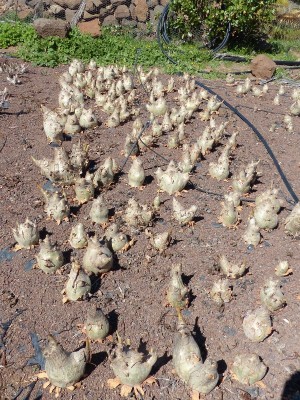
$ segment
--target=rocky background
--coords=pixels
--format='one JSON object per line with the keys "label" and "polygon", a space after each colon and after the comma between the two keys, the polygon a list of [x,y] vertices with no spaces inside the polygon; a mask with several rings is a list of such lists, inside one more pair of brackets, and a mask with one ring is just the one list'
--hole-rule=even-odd
{"label": "rocky background", "polygon": [[[97,26],[114,25],[130,26],[142,29],[146,29],[157,24],[157,20],[168,0],[86,0],[84,10],[80,19],[80,23],[87,27]],[[33,14],[37,18],[51,18],[60,19],[71,23],[74,19],[83,0],[11,0],[5,1],[0,1],[0,10],[16,9],[20,18],[26,18]]]}

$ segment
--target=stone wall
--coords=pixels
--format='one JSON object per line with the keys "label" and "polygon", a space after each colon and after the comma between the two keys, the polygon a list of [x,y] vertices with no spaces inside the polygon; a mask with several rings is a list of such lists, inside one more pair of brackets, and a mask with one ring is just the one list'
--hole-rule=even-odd
{"label": "stone wall", "polygon": [[[161,13],[164,7],[169,2],[166,0],[86,0],[86,5],[82,17],[80,21],[89,21],[96,20],[100,22],[100,26],[111,25],[119,25],[136,27],[141,29],[145,29],[149,23],[156,27],[158,17]],[[81,0],[19,0],[19,7],[22,3],[29,9],[38,10],[40,15],[42,10],[42,14],[37,17],[51,17],[63,19],[70,23],[81,3]]]}

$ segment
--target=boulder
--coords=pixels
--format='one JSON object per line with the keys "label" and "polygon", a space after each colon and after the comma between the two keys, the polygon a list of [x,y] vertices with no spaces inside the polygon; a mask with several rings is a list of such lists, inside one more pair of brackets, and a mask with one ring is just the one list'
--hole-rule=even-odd
{"label": "boulder", "polygon": [[134,12],[137,20],[141,22],[146,22],[149,12],[148,6],[146,0],[134,0],[135,10]]}
{"label": "boulder", "polygon": [[129,17],[130,15],[130,13],[128,7],[125,5],[119,5],[116,9],[114,14],[116,19],[120,19]]}
{"label": "boulder", "polygon": [[67,37],[68,33],[70,29],[69,24],[65,21],[57,19],[56,19],[39,18],[35,20],[33,24],[35,29],[39,36],[44,37],[53,36],[57,36],[63,38]]}
{"label": "boulder", "polygon": [[101,31],[98,19],[93,19],[93,20],[85,22],[79,22],[77,26],[80,31],[81,32],[85,34],[89,34],[93,36],[94,37],[98,37],[99,35],[100,37]]}
{"label": "boulder", "polygon": [[95,14],[99,13],[100,9],[100,8],[102,5],[102,0],[87,0],[85,10],[85,12],[87,12],[91,14]]}
{"label": "boulder", "polygon": [[116,19],[114,15],[107,15],[109,16],[105,17],[102,23],[102,26],[113,25],[118,25],[118,21]]}
{"label": "boulder", "polygon": [[65,17],[66,21],[71,22],[73,19],[76,13],[76,10],[72,10],[68,8],[66,9],[65,10]]}
{"label": "boulder", "polygon": [[267,56],[262,54],[256,56],[251,62],[250,66],[252,75],[258,78],[264,79],[268,79],[272,77],[276,69],[276,65],[274,61]]}

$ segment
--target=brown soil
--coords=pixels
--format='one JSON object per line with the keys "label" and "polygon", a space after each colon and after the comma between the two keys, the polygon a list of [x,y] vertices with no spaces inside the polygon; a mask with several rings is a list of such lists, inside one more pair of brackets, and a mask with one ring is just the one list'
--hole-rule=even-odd
{"label": "brown soil", "polygon": [[[66,263],[60,274],[48,275],[30,267],[38,248],[13,252],[14,240],[11,229],[27,217],[36,220],[42,237],[48,232],[65,253],[67,262],[72,252],[67,240],[72,226],[81,220],[88,231],[102,236],[104,232],[100,226],[93,225],[88,216],[91,202],[75,210],[70,220],[59,225],[46,219],[43,207],[43,199],[38,186],[46,182],[30,158],[51,157],[52,149],[47,143],[42,126],[41,103],[55,109],[59,92],[58,77],[67,67],[52,69],[29,66],[20,86],[7,85],[5,73],[0,74],[1,89],[8,86],[10,107],[0,113],[0,169],[1,173],[0,222],[0,309],[1,399],[47,399],[54,398],[42,386],[42,381],[37,381],[30,395],[30,384],[39,368],[28,362],[34,355],[31,333],[37,333],[42,349],[48,334],[53,334],[70,352],[78,347],[85,338],[76,325],[84,322],[87,312],[93,304],[99,305],[110,318],[114,340],[116,330],[136,348],[140,345],[155,349],[159,358],[153,372],[158,384],[146,389],[145,399],[189,399],[190,391],[172,371],[172,342],[176,328],[176,312],[164,306],[170,268],[173,263],[181,262],[186,282],[191,290],[191,303],[183,314],[203,353],[218,361],[221,378],[218,387],[205,398],[214,400],[245,399],[281,399],[287,381],[293,376],[286,399],[295,399],[300,390],[299,378],[295,372],[300,370],[299,339],[300,324],[299,317],[300,242],[284,234],[283,223],[289,212],[286,208],[281,209],[279,227],[271,232],[263,232],[263,241],[256,249],[248,249],[241,237],[252,209],[249,203],[244,202],[241,212],[241,221],[237,229],[227,229],[218,224],[221,198],[188,187],[179,200],[186,206],[195,204],[199,207],[194,227],[180,227],[172,217],[172,198],[165,193],[161,194],[163,204],[150,229],[155,233],[171,229],[173,241],[169,248],[161,255],[152,249],[144,232],[122,229],[137,241],[130,250],[117,256],[114,269],[99,280],[94,280],[92,295],[89,301],[62,304],[62,292],[70,266]],[[295,134],[288,134],[281,122],[290,105],[292,88],[287,86],[279,107],[272,104],[279,85],[271,82],[268,94],[258,99],[249,94],[243,97],[237,96],[234,87],[227,86],[221,80],[206,83],[250,119],[266,138],[278,159],[296,193],[300,194],[299,165],[299,117],[294,118]],[[254,186],[250,199],[273,185],[281,189],[283,195],[290,198],[266,150],[251,130],[235,115],[223,106],[215,117],[218,124],[229,120],[227,132],[239,131],[237,148],[234,152],[231,168],[232,174],[252,160],[260,160],[261,176]],[[251,343],[245,336],[242,329],[242,319],[246,312],[257,307],[260,302],[259,291],[268,277],[276,278],[273,271],[278,262],[285,259],[289,261],[294,274],[279,279],[288,305],[272,315],[274,330],[268,338],[260,343]],[[134,197],[144,204],[151,204],[157,192],[157,186],[154,175],[156,168],[167,164],[152,151],[148,150],[140,155],[149,176],[144,191],[128,187],[126,174],[130,161],[116,183],[103,191],[115,220],[120,220],[129,198]],[[120,399],[119,390],[108,390],[106,380],[113,377],[106,351],[113,345],[108,342],[101,344],[92,344],[93,359],[82,387],[71,393],[63,390],[61,399]],[[94,130],[88,130],[63,143],[68,150],[79,138],[90,146],[89,157],[98,166],[110,155],[121,165],[124,159],[121,152],[126,134],[133,124],[129,122],[116,129],[105,128],[103,123]],[[235,263],[244,259],[249,269],[245,276],[232,282],[234,297],[222,310],[209,298],[209,290],[221,275],[217,270],[217,258],[222,253]],[[269,368],[262,384],[250,387],[243,385],[232,379],[230,368],[236,354],[255,351]],[[219,183],[208,175],[208,163],[217,159],[221,149],[220,147],[200,161],[191,176],[191,181],[203,189],[223,194],[229,191],[231,181]],[[207,123],[196,117],[186,128],[186,140],[191,141],[199,137]],[[167,137],[163,135],[154,150],[168,159],[180,160],[181,149],[170,150],[166,147]],[[139,87],[143,120],[148,119],[144,107],[146,100],[145,92]],[[96,109],[99,120],[105,122],[105,114]],[[276,123],[276,132],[270,132],[269,127]],[[175,87],[180,87],[179,77]],[[81,257],[84,250],[76,253]]]}

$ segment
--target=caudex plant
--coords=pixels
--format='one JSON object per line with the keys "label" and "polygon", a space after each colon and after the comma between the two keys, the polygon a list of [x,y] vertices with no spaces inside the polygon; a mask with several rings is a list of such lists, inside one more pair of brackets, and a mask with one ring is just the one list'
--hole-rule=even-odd
{"label": "caudex plant", "polygon": [[188,386],[192,391],[192,399],[194,400],[199,399],[201,394],[208,394],[215,388],[219,380],[219,375],[217,371],[217,363],[208,358],[203,363],[200,350],[195,340],[183,319],[180,311],[178,308],[178,317],[177,332],[174,337],[172,354],[175,370],[178,375]]}
{"label": "caudex plant", "polygon": [[38,374],[37,378],[47,378],[49,381],[42,386],[46,388],[50,386],[49,390],[51,394],[55,390],[55,397],[59,397],[61,389],[66,388],[72,391],[77,387],[80,387],[80,381],[84,376],[87,363],[90,361],[91,356],[89,340],[87,338],[85,348],[84,348],[71,352],[66,351],[57,341],[52,335],[49,335],[47,344],[43,351],[43,355],[45,359],[45,371]]}
{"label": "caudex plant", "polygon": [[261,342],[271,334],[272,330],[272,323],[269,311],[264,307],[261,306],[253,311],[248,311],[243,321],[243,329],[246,336],[253,342]]}
{"label": "caudex plant", "polygon": [[247,353],[245,354],[241,354],[236,356],[232,365],[231,369],[232,377],[242,383],[242,384],[251,385],[261,380],[266,375],[267,371],[267,367],[260,358],[257,354],[251,353]]}
{"label": "caudex plant", "polygon": [[106,338],[108,334],[110,329],[109,322],[106,316],[100,308],[94,307],[88,311],[87,317],[83,326],[83,331],[88,338],[92,341],[98,341],[102,343],[105,338]]}
{"label": "caudex plant", "polygon": [[14,237],[17,242],[17,243],[14,248],[15,251],[25,248],[25,249],[29,249],[38,244],[39,240],[39,232],[36,223],[31,221],[27,218],[24,224],[18,224],[17,227],[12,229]]}
{"label": "caudex plant", "polygon": [[182,277],[182,268],[181,264],[174,264],[171,269],[170,274],[170,281],[167,290],[167,304],[171,306],[175,309],[179,309],[180,310],[188,306],[189,298],[189,290],[187,286],[183,284]]}
{"label": "caudex plant", "polygon": [[110,366],[116,376],[116,377],[107,381],[109,388],[113,389],[121,385],[121,397],[127,397],[133,390],[137,399],[140,395],[144,396],[143,384],[151,384],[156,382],[154,378],[150,376],[151,370],[157,359],[157,355],[151,349],[148,353],[143,353],[132,349],[129,345],[123,343],[119,335],[118,335],[118,342],[116,346],[109,355],[109,358],[111,362]]}

